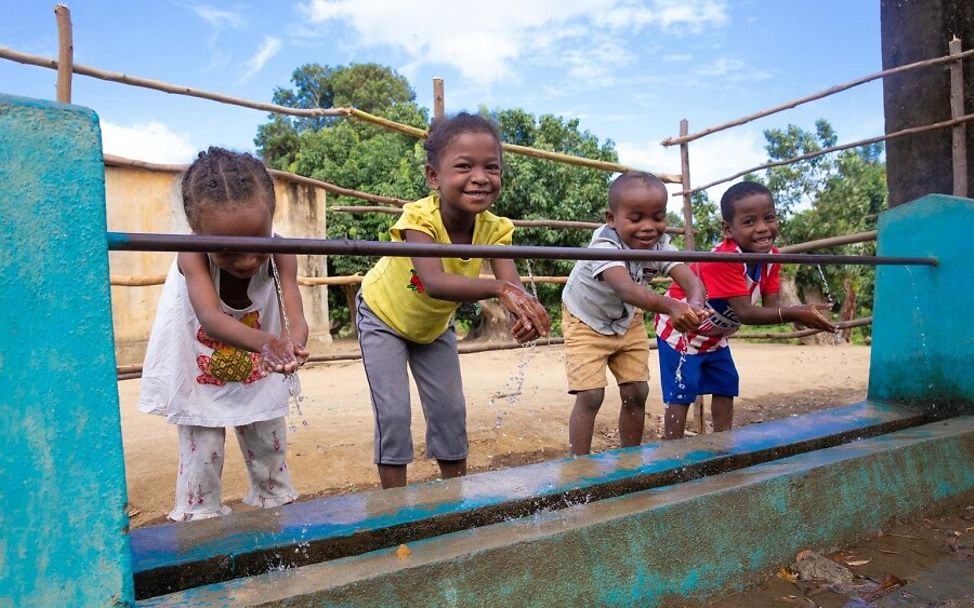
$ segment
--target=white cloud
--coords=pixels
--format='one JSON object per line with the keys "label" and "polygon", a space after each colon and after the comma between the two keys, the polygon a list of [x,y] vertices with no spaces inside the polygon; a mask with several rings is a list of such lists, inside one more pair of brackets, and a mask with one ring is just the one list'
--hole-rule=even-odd
{"label": "white cloud", "polygon": [[282,41],[274,37],[265,37],[261,43],[256,53],[246,62],[244,67],[245,71],[243,78],[245,80],[250,78],[260,71],[268,61],[280,51],[282,47]]}
{"label": "white cloud", "polygon": [[[726,0],[538,0],[526,6],[522,0],[496,0],[473,15],[450,0],[310,0],[300,7],[310,23],[317,24],[337,21],[354,31],[357,44],[365,47],[385,45],[406,54],[409,64],[449,64],[459,70],[464,78],[484,85],[509,77],[520,61],[556,62],[581,77],[594,75],[579,64],[579,55],[570,53],[574,49],[592,51],[594,40],[640,30],[645,27],[695,32],[707,27],[718,27],[727,23]],[[593,64],[606,61],[605,51],[612,47],[602,42],[599,56],[588,60]],[[609,58],[618,65],[630,60],[625,52]],[[602,69],[593,74],[599,77]]]}
{"label": "white cloud", "polygon": [[174,132],[161,123],[153,121],[148,123],[123,126],[103,121],[101,125],[102,130],[103,148],[105,153],[148,162],[167,164],[182,164],[191,162],[197,149],[190,140],[188,135]]}
{"label": "white cloud", "polygon": [[[738,129],[698,139],[689,144],[691,187],[697,187],[764,163],[767,159],[762,136],[752,130]],[[658,173],[680,174],[679,146],[663,147],[656,141],[642,143],[618,142],[616,147],[622,164]],[[741,179],[737,179],[714,186],[707,190],[710,199],[716,202],[730,186]],[[683,202],[677,197],[673,197],[670,202],[670,210],[677,210]],[[672,185],[668,188],[673,193],[681,191],[680,185]]]}
{"label": "white cloud", "polygon": [[696,74],[708,78],[717,78],[725,81],[736,82],[750,82],[769,79],[773,76],[770,72],[752,67],[740,59],[723,57],[716,59],[709,64],[696,68]]}
{"label": "white cloud", "polygon": [[218,9],[209,5],[195,5],[191,7],[193,12],[204,21],[215,27],[222,27],[224,26],[236,28],[243,26],[245,22],[242,16],[234,12]]}

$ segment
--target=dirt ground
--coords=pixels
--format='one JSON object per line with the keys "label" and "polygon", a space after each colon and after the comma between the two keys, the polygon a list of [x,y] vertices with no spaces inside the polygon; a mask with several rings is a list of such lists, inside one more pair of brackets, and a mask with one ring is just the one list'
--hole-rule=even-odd
{"label": "dirt ground", "polygon": [[[468,412],[469,472],[497,469],[562,457],[567,454],[567,424],[573,401],[565,386],[563,349],[560,345],[460,355]],[[359,360],[309,365],[299,372],[304,397],[301,414],[293,413],[289,419],[294,429],[288,436],[288,464],[302,499],[360,491],[378,487],[372,456],[373,420],[363,368]],[[735,426],[801,414],[815,409],[852,403],[865,398],[870,350],[865,346],[807,346],[737,342],[732,347],[741,376],[741,396],[735,405]],[[119,383],[123,439],[132,526],[160,523],[173,505],[177,464],[176,429],[161,418],[136,411],[140,380],[126,380]],[[593,451],[618,447],[619,396],[612,381],[596,423]],[[224,501],[236,510],[251,509],[239,501],[247,491],[246,473],[238,449],[228,447],[224,475]],[[423,458],[425,429],[416,391],[412,386],[414,443],[417,459],[408,472],[410,483],[434,478],[437,470],[434,462]],[[650,362],[651,375],[645,441],[656,440],[662,412],[657,375],[658,365],[654,350]],[[337,345],[336,350],[352,348],[347,345]],[[696,426],[691,416],[688,428]],[[227,441],[236,443],[231,432]]]}

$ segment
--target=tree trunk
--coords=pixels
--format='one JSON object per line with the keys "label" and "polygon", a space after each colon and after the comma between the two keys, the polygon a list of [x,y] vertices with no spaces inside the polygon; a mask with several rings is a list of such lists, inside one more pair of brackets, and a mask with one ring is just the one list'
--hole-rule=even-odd
{"label": "tree trunk", "polygon": [[[848,321],[853,319],[855,315],[856,303],[856,291],[852,284],[851,279],[847,278],[843,282],[843,286],[845,293],[845,297],[839,314],[841,321]],[[853,328],[842,329],[840,333],[843,341],[847,343],[850,341]]]}
{"label": "tree trunk", "polygon": [[351,327],[350,337],[357,338],[356,308],[355,301],[355,297],[359,289],[359,285],[356,284],[352,285],[341,285],[342,292],[345,297],[349,312],[349,319]]}
{"label": "tree trunk", "polygon": [[507,310],[498,300],[480,300],[481,310],[481,316],[478,324],[470,331],[465,340],[494,341],[510,341],[511,324]]}

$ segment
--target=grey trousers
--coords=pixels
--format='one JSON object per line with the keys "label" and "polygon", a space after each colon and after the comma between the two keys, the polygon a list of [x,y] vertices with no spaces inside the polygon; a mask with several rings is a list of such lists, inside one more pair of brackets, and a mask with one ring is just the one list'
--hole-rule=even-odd
{"label": "grey trousers", "polygon": [[411,410],[407,362],[417,386],[426,424],[426,456],[442,460],[462,460],[469,454],[465,420],[466,411],[456,344],[456,334],[452,325],[431,344],[421,344],[410,341],[384,323],[366,304],[359,293],[356,298],[357,314],[356,326],[375,416],[374,462],[378,464],[403,465],[413,461],[413,446],[410,428]]}

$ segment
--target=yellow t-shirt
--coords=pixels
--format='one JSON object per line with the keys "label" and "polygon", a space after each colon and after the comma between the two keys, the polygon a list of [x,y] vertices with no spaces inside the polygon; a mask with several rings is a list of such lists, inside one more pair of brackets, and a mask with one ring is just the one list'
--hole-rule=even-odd
{"label": "yellow t-shirt", "polygon": [[[452,315],[461,303],[432,298],[427,295],[409,257],[388,257],[380,259],[364,278],[361,289],[365,302],[375,314],[393,329],[408,339],[423,344],[431,343],[447,329]],[[435,243],[450,244],[449,236],[441,218],[439,196],[435,194],[404,206],[402,215],[389,231],[393,241],[405,241],[403,230],[415,230],[429,235]],[[514,226],[510,220],[485,211],[476,216],[472,245],[511,245]],[[479,277],[482,260],[478,258],[467,259],[453,258],[441,258],[444,272],[470,277]]]}

